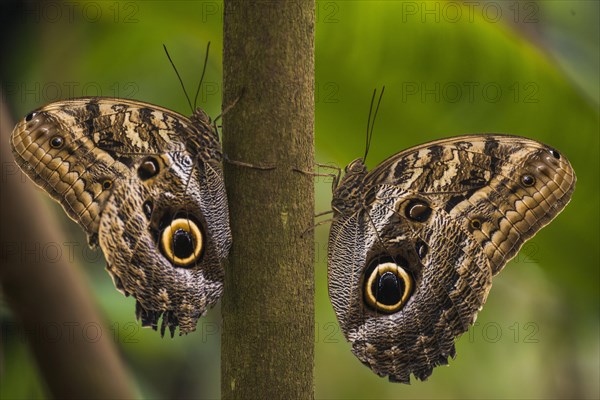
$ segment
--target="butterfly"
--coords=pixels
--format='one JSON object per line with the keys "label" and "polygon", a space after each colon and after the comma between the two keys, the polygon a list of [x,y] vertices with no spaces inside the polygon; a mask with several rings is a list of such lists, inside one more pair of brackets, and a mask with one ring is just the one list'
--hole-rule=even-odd
{"label": "butterfly", "polygon": [[448,357],[455,357],[454,339],[469,329],[484,304],[492,285],[492,279],[520,249],[524,242],[555,218],[567,206],[575,187],[576,177],[570,162],[555,149],[539,142],[522,137],[496,134],[482,134],[453,137],[430,142],[396,153],[369,172],[362,158],[349,163],[342,180],[335,184],[332,201],[333,216],[328,242],[328,286],[331,302],[344,335],[351,344],[353,353],[377,374],[398,382],[409,383],[411,374],[422,381],[430,376],[434,367],[448,363]]}
{"label": "butterfly", "polygon": [[67,215],[81,226],[87,234],[89,247],[102,249],[107,263],[107,269],[117,289],[127,296],[132,295],[136,300],[136,315],[143,325],[157,329],[161,318],[161,337],[168,327],[172,337],[177,327],[183,335],[195,330],[197,321],[222,296],[224,273],[222,263],[228,256],[232,241],[222,165],[224,159],[216,124],[196,103],[206,69],[210,45],[210,41],[207,46],[203,69],[193,106],[177,70],[165,46],[164,50],[180,82],[193,114],[189,118],[171,110],[141,101],[103,97],[92,97],[53,102],[30,113],[15,126],[11,136],[11,148],[18,165],[39,187],[61,204]]}
{"label": "butterfly", "polygon": [[198,318],[222,295],[224,273],[221,263],[227,256],[231,243],[226,195],[223,180],[221,147],[216,130],[205,113],[199,107],[190,118],[158,106],[137,101],[112,98],[81,98],[51,103],[30,113],[16,125],[11,137],[11,147],[18,165],[40,187],[61,204],[68,216],[83,227],[91,247],[100,246],[106,258],[108,271],[118,290],[136,299],[136,313],[144,325],[156,328],[162,315],[161,334],[168,326],[172,335],[178,325],[181,333],[194,331]]}

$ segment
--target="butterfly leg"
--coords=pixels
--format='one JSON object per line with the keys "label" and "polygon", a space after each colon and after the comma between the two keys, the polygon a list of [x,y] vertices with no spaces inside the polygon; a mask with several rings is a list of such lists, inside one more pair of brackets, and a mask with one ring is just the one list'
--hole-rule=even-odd
{"label": "butterfly leg", "polygon": [[327,164],[315,163],[320,168],[335,170],[337,173],[323,173],[311,171],[307,171],[297,168],[291,169],[296,172],[302,173],[307,175],[319,177],[327,177],[332,178],[332,188],[334,191],[338,184],[341,174],[341,168]]}
{"label": "butterfly leg", "polygon": [[[314,231],[317,227],[330,222],[334,219],[333,218],[329,218],[327,219],[314,224],[305,230],[304,230],[300,236],[301,239],[303,239],[307,233]],[[328,210],[314,215],[315,219],[321,216],[331,214],[335,211],[332,210]]]}
{"label": "butterfly leg", "polygon": [[225,161],[229,164],[253,169],[264,170],[272,170],[276,168],[277,167],[273,164],[262,165],[258,165],[236,160],[231,160],[225,153],[223,156]]}
{"label": "butterfly leg", "polygon": [[245,93],[245,88],[242,88],[240,95],[230,104],[224,108],[222,112],[214,119],[213,124],[215,124],[215,128],[218,120],[222,118],[227,113],[237,105],[237,104],[241,99]]}

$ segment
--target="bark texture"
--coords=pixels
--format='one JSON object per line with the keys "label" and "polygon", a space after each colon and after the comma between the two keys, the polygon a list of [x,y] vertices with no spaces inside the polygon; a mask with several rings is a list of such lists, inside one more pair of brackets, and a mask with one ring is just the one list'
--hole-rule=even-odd
{"label": "bark texture", "polygon": [[225,114],[223,121],[224,150],[229,159],[257,165],[273,165],[275,169],[267,171],[229,164],[224,167],[229,201],[233,246],[226,272],[223,306],[222,365],[222,397],[227,399],[266,398],[272,399],[313,398],[314,298],[314,249],[312,232],[302,236],[303,232],[313,224],[314,197],[312,177],[292,169],[312,170],[314,149],[314,0],[271,2],[226,0],[224,10],[224,106],[232,105],[240,95],[240,101]]}

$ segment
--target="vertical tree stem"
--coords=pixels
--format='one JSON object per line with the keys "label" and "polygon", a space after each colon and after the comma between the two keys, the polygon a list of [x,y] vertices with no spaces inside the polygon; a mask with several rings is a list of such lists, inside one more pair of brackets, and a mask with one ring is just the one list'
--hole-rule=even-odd
{"label": "vertical tree stem", "polygon": [[226,184],[229,200],[233,246],[226,272],[223,306],[222,365],[222,396],[226,399],[257,398],[313,398],[314,297],[313,234],[301,235],[313,222],[314,197],[312,177],[292,169],[312,170],[314,147],[314,0],[272,2],[224,0],[224,106],[231,104],[242,94],[241,100],[223,117],[224,151],[230,159],[258,165],[271,164],[277,168],[267,171],[230,164],[225,165]]}

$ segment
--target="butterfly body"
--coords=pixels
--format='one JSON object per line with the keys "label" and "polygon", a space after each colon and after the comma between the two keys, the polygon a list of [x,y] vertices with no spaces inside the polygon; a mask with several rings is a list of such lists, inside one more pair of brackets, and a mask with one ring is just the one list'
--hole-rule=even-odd
{"label": "butterfly body", "polygon": [[556,216],[567,204],[574,189],[575,175],[568,161],[552,148],[530,139],[504,135],[470,135],[431,142],[397,153],[368,173],[362,160],[356,160],[346,168],[346,174],[334,192],[332,203],[334,215],[329,238],[328,273],[330,298],[344,334],[351,343],[354,354],[378,374],[408,384],[411,374],[424,381],[436,366],[444,364],[455,355],[454,338],[467,330],[484,304],[491,287],[492,279],[518,251],[525,241]]}
{"label": "butterfly body", "polygon": [[91,247],[101,246],[107,261],[107,268],[118,289],[135,297],[137,313],[143,324],[156,328],[159,318],[163,316],[161,331],[168,327],[172,333],[178,325],[182,334],[194,330],[197,320],[221,295],[224,272],[221,263],[228,255],[231,239],[222,170],[222,154],[218,137],[205,113],[199,109],[190,118],[161,107],[132,100],[105,98],[81,98],[49,104],[31,113],[17,124],[11,138],[11,145],[18,164],[33,181],[62,205],[68,216],[83,227]]}

